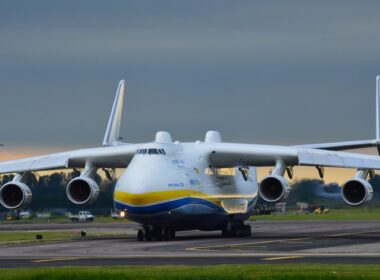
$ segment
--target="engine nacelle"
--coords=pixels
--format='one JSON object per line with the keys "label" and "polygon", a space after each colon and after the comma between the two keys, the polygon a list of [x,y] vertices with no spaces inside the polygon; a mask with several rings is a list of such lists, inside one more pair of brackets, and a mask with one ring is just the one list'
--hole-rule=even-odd
{"label": "engine nacelle", "polygon": [[367,181],[363,179],[359,178],[354,178],[344,183],[344,184],[341,190],[342,197],[344,201],[348,204],[352,206],[358,206],[363,204],[371,200],[373,195],[373,189],[370,183]]}
{"label": "engine nacelle", "polygon": [[66,190],[67,195],[69,200],[75,204],[81,205],[84,204],[88,204],[94,202],[97,198],[99,194],[99,187],[97,183],[92,178],[88,177],[81,176],[71,180],[68,184]]}
{"label": "engine nacelle", "polygon": [[17,181],[12,181],[3,185],[0,189],[0,201],[1,205],[10,210],[13,210],[25,208],[31,203],[32,197],[32,193],[30,188],[25,184],[21,182]]}
{"label": "engine nacelle", "polygon": [[265,177],[260,184],[259,189],[259,193],[262,199],[263,198],[265,201],[270,202],[278,202],[287,198],[290,192],[290,188],[288,183],[284,177],[283,176],[275,175],[271,175],[266,177]]}

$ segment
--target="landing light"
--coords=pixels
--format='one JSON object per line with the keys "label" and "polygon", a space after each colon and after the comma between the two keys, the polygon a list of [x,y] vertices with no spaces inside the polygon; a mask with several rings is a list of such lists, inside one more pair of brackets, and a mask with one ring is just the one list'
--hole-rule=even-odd
{"label": "landing light", "polygon": [[120,217],[123,218],[124,218],[126,214],[125,211],[121,211],[119,214]]}

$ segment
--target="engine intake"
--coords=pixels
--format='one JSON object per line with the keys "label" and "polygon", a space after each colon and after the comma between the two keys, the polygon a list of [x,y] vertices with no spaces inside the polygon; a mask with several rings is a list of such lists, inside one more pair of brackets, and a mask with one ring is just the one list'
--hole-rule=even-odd
{"label": "engine intake", "polygon": [[283,200],[285,200],[288,196],[290,192],[290,188],[288,183],[284,177],[282,176],[276,175],[272,175],[264,178],[260,184],[259,189],[259,193],[262,199],[263,198],[265,201],[270,202],[277,202]]}
{"label": "engine intake", "polygon": [[373,190],[371,184],[367,181],[363,179],[357,178],[349,180],[345,183],[344,184],[341,190],[342,197],[344,201],[348,204],[352,206],[359,206],[371,200],[373,195]]}
{"label": "engine intake", "polygon": [[94,202],[97,198],[99,194],[99,186],[92,178],[80,176],[71,180],[68,184],[66,190],[67,195],[69,200],[75,204],[81,205],[86,203],[88,204]]}
{"label": "engine intake", "polygon": [[25,184],[21,182],[16,182],[12,181],[5,184],[0,188],[0,201],[1,205],[10,210],[14,210],[18,209],[25,208],[31,203],[32,197],[32,193],[30,188]]}

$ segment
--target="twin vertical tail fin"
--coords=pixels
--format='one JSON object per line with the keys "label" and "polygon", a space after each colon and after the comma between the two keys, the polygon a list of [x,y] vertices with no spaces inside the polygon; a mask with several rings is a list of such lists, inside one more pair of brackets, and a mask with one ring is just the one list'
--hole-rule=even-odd
{"label": "twin vertical tail fin", "polygon": [[120,131],[122,115],[123,103],[123,101],[125,93],[125,80],[121,80],[119,83],[116,94],[114,102],[111,113],[109,119],[106,131],[103,142],[103,146],[111,146],[117,144],[117,143],[120,139]]}
{"label": "twin vertical tail fin", "polygon": [[380,139],[380,76],[379,74],[376,78],[376,139],[379,143]]}
{"label": "twin vertical tail fin", "polygon": [[376,144],[379,155],[380,155],[380,76],[379,74],[376,78]]}

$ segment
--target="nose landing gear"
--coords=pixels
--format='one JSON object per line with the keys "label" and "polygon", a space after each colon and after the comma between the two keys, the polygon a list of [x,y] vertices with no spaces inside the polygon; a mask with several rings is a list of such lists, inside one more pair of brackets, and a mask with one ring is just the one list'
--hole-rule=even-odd
{"label": "nose landing gear", "polygon": [[175,230],[168,227],[159,227],[147,226],[143,226],[143,229],[138,230],[137,237],[138,241],[143,241],[144,239],[147,241],[151,241],[153,240],[160,241],[164,240],[167,241],[175,238]]}

